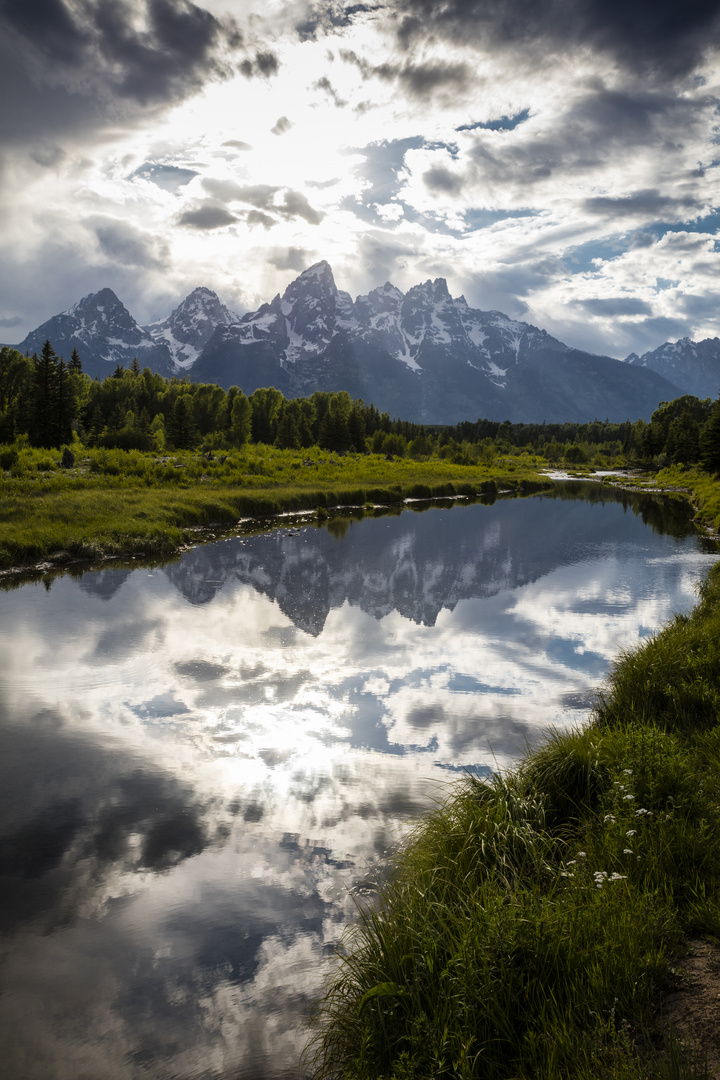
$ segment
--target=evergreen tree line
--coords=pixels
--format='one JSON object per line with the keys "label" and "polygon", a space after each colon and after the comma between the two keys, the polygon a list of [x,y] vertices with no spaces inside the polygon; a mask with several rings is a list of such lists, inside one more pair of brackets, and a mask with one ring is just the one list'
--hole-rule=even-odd
{"label": "evergreen tree line", "polygon": [[262,388],[247,396],[237,386],[226,390],[214,384],[191,383],[188,378],[166,378],[134,362],[128,369],[118,366],[110,377],[92,380],[84,372],[76,349],[67,364],[47,340],[40,355],[26,356],[8,346],[0,349],[0,443],[10,443],[24,434],[33,446],[59,447],[72,441],[74,431],[88,444],[111,448],[149,450],[238,447],[252,441],[291,450],[316,446],[335,451],[375,452],[421,458],[436,455],[459,463],[492,462],[497,454],[527,451],[554,461],[580,465],[602,455],[610,462],[621,456],[627,463],[656,467],[674,463],[700,465],[714,473],[720,473],[720,402],[686,395],[659,406],[649,421],[531,424],[479,420],[450,426],[420,425],[391,417],[343,391],[314,393],[307,398],[287,399],[275,387]]}

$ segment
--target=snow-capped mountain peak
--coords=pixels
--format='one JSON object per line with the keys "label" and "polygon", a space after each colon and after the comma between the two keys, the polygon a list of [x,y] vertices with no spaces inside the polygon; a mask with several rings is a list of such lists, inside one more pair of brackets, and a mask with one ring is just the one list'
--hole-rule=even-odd
{"label": "snow-capped mountain peak", "polygon": [[179,368],[189,368],[195,361],[218,325],[230,325],[239,321],[239,317],[222,304],[216,293],[205,287],[197,287],[165,319],[149,325],[145,329],[155,342],[167,345],[175,365]]}

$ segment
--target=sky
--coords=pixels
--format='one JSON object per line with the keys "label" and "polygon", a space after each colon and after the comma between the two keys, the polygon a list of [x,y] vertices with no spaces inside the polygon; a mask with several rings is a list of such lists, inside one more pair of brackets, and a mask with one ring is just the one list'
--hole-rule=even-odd
{"label": "sky", "polygon": [[202,0],[0,0],[0,340],[17,343],[33,328],[91,292],[110,286],[142,325],[164,317],[194,288],[204,284],[239,314],[270,300],[307,266],[326,258],[340,287],[355,297],[389,280],[403,290],[428,279],[445,277],[451,293],[484,310],[496,309],[546,329],[570,345],[621,358],[685,336],[698,340],[720,334],[720,187],[720,2],[713,0],[514,0]]}

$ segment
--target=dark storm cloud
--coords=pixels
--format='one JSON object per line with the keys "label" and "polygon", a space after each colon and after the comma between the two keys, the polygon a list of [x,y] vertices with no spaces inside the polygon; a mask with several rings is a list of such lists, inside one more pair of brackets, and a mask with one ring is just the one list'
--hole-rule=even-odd
{"label": "dark storm cloud", "polygon": [[652,315],[652,306],[644,301],[630,297],[612,297],[610,298],[599,298],[577,301],[577,305],[593,315],[612,317],[617,316]]}
{"label": "dark storm cloud", "polygon": [[128,222],[101,216],[96,216],[85,220],[84,224],[94,232],[102,252],[112,260],[126,266],[150,267],[159,269],[166,265],[169,257],[169,249],[166,243],[156,238]]}
{"label": "dark storm cloud", "polygon": [[223,206],[207,201],[184,211],[178,218],[178,224],[191,228],[201,230],[210,230],[227,226],[234,223],[239,219]]}
{"label": "dark storm cloud", "polygon": [[115,864],[127,869],[148,869],[159,873],[203,851],[210,842],[206,806],[189,786],[168,773],[137,768],[136,760],[66,731],[64,716],[47,710],[42,715],[16,717],[17,722],[0,725],[0,778],[7,800],[0,817],[0,920],[5,930],[39,915],[66,920],[84,895],[73,882],[79,867],[92,866],[91,893]]}
{"label": "dark storm cloud", "polygon": [[[72,8],[63,0],[5,0],[0,11],[0,91],[5,106],[0,114],[0,137],[25,141],[40,136],[99,129],[105,123],[149,107],[158,107],[181,100],[209,81],[231,77],[234,71],[233,55],[243,50],[243,37],[232,19],[218,17],[189,0],[90,0]],[[277,70],[277,59],[272,53],[256,52],[250,74],[267,76]]]}
{"label": "dark storm cloud", "polygon": [[478,43],[487,48],[523,49],[534,55],[564,52],[573,47],[584,47],[608,55],[635,72],[680,75],[692,69],[716,40],[720,23],[720,8],[716,0],[690,0],[682,5],[675,0],[569,0],[392,0],[388,7],[396,14],[399,39],[407,45],[435,36],[457,42]]}
{"label": "dark storm cloud", "polygon": [[472,82],[472,71],[467,64],[460,62],[444,62],[436,60],[419,63],[408,61],[402,63],[388,62],[377,65],[372,64],[352,50],[340,50],[339,55],[342,60],[357,67],[364,79],[376,78],[382,81],[398,83],[409,95],[424,99],[428,99],[441,90],[460,92],[466,90]]}
{"label": "dark storm cloud", "polygon": [[[607,89],[601,85],[571,102],[565,112],[549,123],[533,139],[513,140],[492,131],[478,130],[467,136],[475,142],[469,152],[472,173],[499,184],[516,181],[526,188],[535,181],[542,181],[556,175],[568,176],[588,174],[616,158],[637,151],[665,149],[668,155],[676,154],[679,145],[705,123],[708,110],[715,106],[708,97],[695,99],[670,95],[664,91],[635,93]],[[585,201],[586,210],[596,213],[656,214],[674,201],[653,190],[636,192],[624,199],[593,198]],[[697,204],[686,196],[682,204],[686,209]]]}

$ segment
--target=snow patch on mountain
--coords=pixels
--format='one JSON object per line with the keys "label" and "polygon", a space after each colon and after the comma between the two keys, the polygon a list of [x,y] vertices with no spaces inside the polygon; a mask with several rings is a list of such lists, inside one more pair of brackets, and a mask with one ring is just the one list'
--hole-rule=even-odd
{"label": "snow patch on mountain", "polygon": [[239,321],[239,317],[222,304],[216,293],[206,287],[198,287],[189,294],[168,317],[144,328],[155,344],[162,343],[167,346],[175,366],[179,369],[187,369],[192,366],[210,339],[217,326],[230,325]]}

